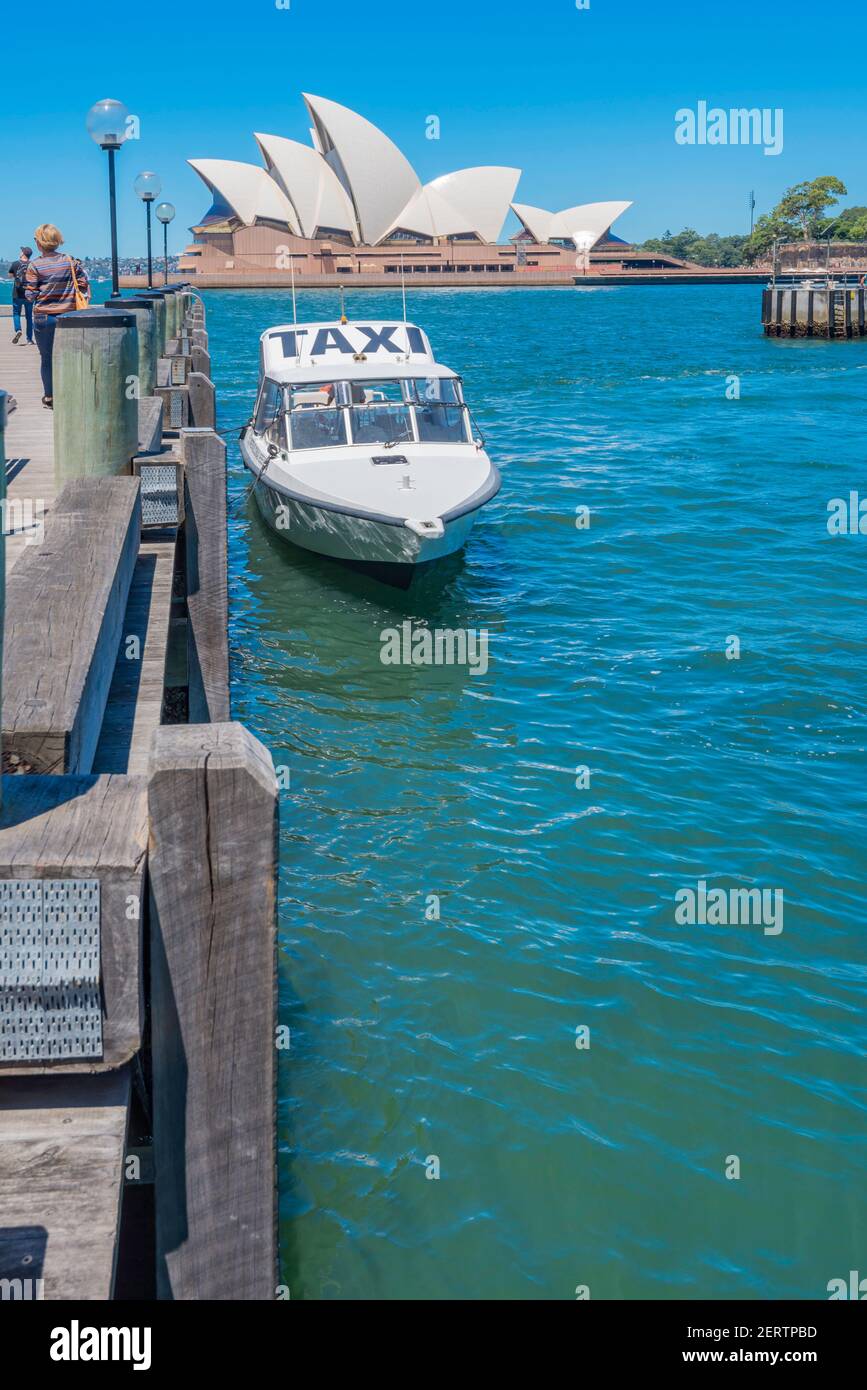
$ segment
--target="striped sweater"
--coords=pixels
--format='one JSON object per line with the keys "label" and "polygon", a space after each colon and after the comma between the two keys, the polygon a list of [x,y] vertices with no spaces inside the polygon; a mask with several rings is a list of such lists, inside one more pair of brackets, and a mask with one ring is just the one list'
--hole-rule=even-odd
{"label": "striped sweater", "polygon": [[[25,296],[34,306],[35,312],[50,315],[58,315],[75,310],[75,290],[71,268],[71,257],[55,252],[30,259],[27,270]],[[86,294],[90,288],[87,276],[78,260],[72,260],[79,289]]]}

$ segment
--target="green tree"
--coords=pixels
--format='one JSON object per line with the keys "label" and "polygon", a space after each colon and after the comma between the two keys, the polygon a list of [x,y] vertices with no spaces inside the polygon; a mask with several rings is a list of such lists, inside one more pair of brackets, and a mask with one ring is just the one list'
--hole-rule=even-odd
{"label": "green tree", "polygon": [[736,266],[742,263],[747,237],[733,236],[724,237],[714,233],[704,236],[691,227],[675,234],[667,230],[663,237],[647,239],[639,249],[652,253],[665,254],[696,264],[711,266]]}
{"label": "green tree", "polygon": [[867,240],[867,207],[856,205],[843,210],[837,218],[827,220],[820,229],[820,235],[825,236],[831,230],[833,240],[860,242]]}
{"label": "green tree", "polygon": [[746,251],[747,259],[752,260],[771,248],[775,239],[784,242],[796,240],[798,229],[797,224],[780,216],[779,207],[772,212],[764,214],[757,219],[751,237],[747,240]]}
{"label": "green tree", "polygon": [[803,240],[815,239],[819,234],[824,215],[827,209],[838,201],[838,197],[847,195],[846,186],[836,176],[822,176],[815,179],[797,184],[788,189],[773,212],[784,221],[796,224],[800,229]]}

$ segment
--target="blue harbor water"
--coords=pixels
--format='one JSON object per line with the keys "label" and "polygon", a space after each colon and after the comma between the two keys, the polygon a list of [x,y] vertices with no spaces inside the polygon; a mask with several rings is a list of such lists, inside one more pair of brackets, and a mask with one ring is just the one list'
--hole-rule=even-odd
{"label": "blue harbor water", "polygon": [[[867,344],[765,341],[756,286],[629,289],[410,293],[409,315],[427,329],[438,355],[459,371],[505,485],[479,519],[463,559],[405,594],[282,546],[259,522],[233,445],[230,472],[233,713],[257,731],[291,779],[281,806],[280,1009],[293,1045],[281,1058],[279,1120],[283,1277],[295,1299],[555,1298],[703,1298],[827,1297],[827,1282],[865,1263],[864,879],[867,669],[863,600],[867,537],[828,535],[828,500],[867,486],[862,440]],[[292,317],[289,296],[264,291],[205,295],[222,428],[246,418],[255,388],[258,332]],[[379,634],[407,619],[432,627],[488,630],[490,668],[383,666]],[[677,923],[675,894],[698,886],[782,890],[783,928]],[[399,294],[352,294],[351,316],[400,317]],[[302,293],[299,318],[335,317],[335,295]]]}
{"label": "blue harbor water", "polygon": [[[409,292],[409,316],[427,330],[438,356],[458,371],[504,480],[500,496],[481,513],[463,558],[404,593],[285,547],[260,524],[234,444],[230,447],[230,573],[233,712],[260,736],[291,780],[281,800],[280,1015],[293,1039],[280,1061],[279,1137],[282,1276],[296,1299],[573,1299],[580,1285],[597,1298],[825,1298],[828,1281],[865,1267],[864,877],[867,536],[829,536],[828,501],[866,487],[863,420],[867,343],[769,342],[761,335],[759,287],[712,287]],[[263,292],[205,294],[221,428],[246,419],[256,389],[258,332],[292,317],[288,294]],[[407,619],[433,627],[488,630],[490,668],[384,666],[379,634]],[[679,924],[674,895],[698,886],[780,890],[777,926]],[[399,292],[348,295],[351,317],[401,317]],[[299,319],[336,318],[336,294],[300,293]]]}

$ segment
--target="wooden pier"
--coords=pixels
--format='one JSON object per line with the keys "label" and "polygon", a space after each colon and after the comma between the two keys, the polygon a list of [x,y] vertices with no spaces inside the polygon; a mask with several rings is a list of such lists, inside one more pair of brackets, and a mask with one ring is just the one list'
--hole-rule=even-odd
{"label": "wooden pier", "polygon": [[[0,465],[5,461],[2,725],[3,771],[0,816],[0,1298],[99,1300],[122,1297],[177,1299],[271,1299],[277,1288],[275,1118],[277,784],[269,752],[230,717],[227,622],[226,451],[215,425],[204,308],[187,288],[150,296],[65,316],[55,342],[55,412],[42,407],[37,349],[11,343],[9,318],[0,317]],[[153,387],[128,406],[129,365],[137,382],[152,370]]]}

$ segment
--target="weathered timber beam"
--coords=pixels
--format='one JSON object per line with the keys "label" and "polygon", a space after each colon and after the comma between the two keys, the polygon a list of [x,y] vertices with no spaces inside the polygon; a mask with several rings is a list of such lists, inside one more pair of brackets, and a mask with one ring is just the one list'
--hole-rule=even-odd
{"label": "weathered timber beam", "polygon": [[270,755],[240,724],[162,726],[154,735],[149,792],[155,1183],[158,1297],[176,1299],[266,1300],[274,1297],[276,1277],[275,1182],[275,994],[277,785]]}

